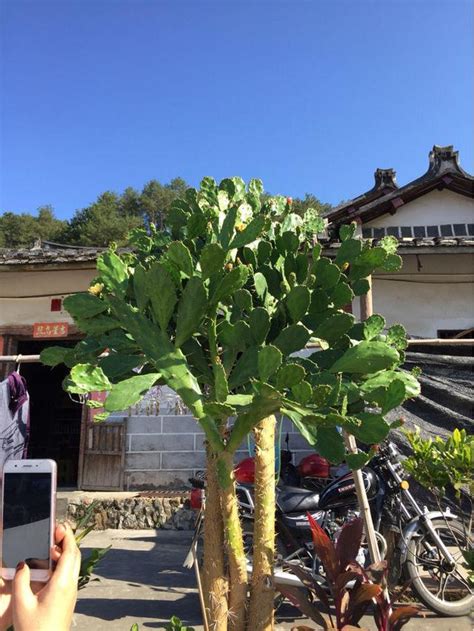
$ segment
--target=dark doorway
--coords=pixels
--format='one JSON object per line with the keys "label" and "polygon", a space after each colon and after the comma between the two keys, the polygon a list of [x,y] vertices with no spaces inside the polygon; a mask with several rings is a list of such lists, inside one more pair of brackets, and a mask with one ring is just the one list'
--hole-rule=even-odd
{"label": "dark doorway", "polygon": [[[21,375],[26,379],[30,400],[30,437],[28,451],[28,458],[50,458],[56,461],[58,466],[58,486],[77,488],[81,418],[82,406],[72,400],[62,387],[62,382],[68,371],[64,365],[52,368],[39,363],[21,364]],[[39,354],[44,348],[54,345],[72,346],[76,342],[28,341],[18,341],[18,354]]]}

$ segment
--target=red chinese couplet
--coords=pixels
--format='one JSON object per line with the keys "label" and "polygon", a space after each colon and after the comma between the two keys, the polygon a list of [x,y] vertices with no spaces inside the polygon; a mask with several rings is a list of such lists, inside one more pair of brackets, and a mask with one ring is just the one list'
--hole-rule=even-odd
{"label": "red chinese couplet", "polygon": [[42,322],[40,323],[34,323],[33,328],[33,338],[49,338],[68,337],[68,332],[69,326],[67,322],[56,322],[50,323]]}

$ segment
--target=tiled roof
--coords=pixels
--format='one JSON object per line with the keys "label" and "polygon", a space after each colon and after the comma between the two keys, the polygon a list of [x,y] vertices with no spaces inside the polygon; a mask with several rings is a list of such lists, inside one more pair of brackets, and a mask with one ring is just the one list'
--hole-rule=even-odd
{"label": "tiled roof", "polygon": [[75,263],[95,261],[99,255],[105,248],[74,246],[58,244],[45,241],[39,241],[31,248],[0,248],[0,265],[29,265],[53,263],[55,264],[66,263]]}

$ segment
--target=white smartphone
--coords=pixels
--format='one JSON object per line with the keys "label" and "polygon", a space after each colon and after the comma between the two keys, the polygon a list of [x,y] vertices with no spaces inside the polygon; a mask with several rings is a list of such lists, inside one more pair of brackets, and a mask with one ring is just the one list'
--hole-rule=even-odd
{"label": "white smartphone", "polygon": [[54,460],[42,459],[9,460],[5,463],[2,476],[1,576],[6,580],[14,579],[17,564],[23,560],[31,569],[31,580],[45,582],[50,578],[52,571],[51,551],[54,543],[57,468]]}

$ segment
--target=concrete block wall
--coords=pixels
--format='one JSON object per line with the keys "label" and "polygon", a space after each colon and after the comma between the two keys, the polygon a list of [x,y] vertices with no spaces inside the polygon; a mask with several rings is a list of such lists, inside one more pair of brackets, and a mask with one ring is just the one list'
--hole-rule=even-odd
{"label": "concrete block wall", "polygon": [[[132,414],[126,420],[127,426],[125,466],[125,490],[149,490],[159,488],[181,488],[189,486],[188,478],[194,475],[196,471],[205,468],[205,455],[203,442],[204,434],[195,420],[190,414],[171,414],[171,408],[165,408],[162,414],[155,416]],[[297,464],[303,456],[312,452],[304,438],[297,432],[288,419],[284,419],[282,431],[282,448],[285,448],[285,434],[289,432],[289,445],[294,454],[294,460]],[[250,455],[246,443],[236,454],[236,462]]]}

